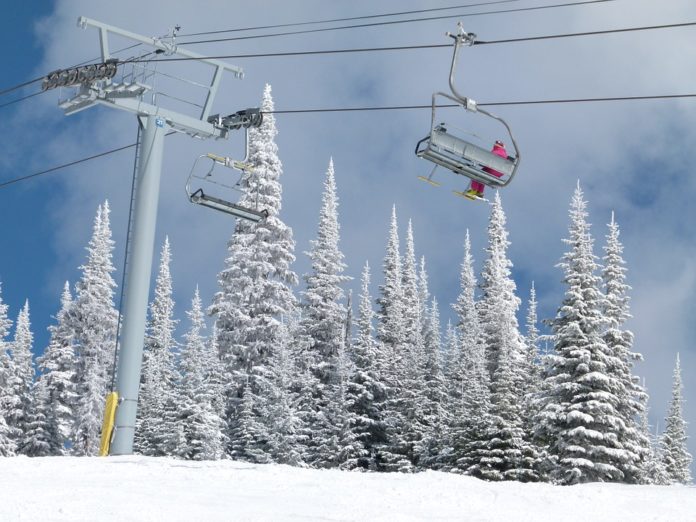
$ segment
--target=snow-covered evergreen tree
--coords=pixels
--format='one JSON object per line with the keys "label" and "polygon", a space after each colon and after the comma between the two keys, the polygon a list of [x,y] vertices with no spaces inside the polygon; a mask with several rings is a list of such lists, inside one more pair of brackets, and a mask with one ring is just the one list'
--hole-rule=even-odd
{"label": "snow-covered evergreen tree", "polygon": [[373,336],[373,326],[374,312],[372,308],[372,298],[370,292],[370,270],[369,265],[366,261],[362,274],[356,337],[351,345],[350,359],[353,361],[354,369],[347,384],[346,399],[348,409],[355,417],[353,432],[362,447],[343,466],[349,469],[356,468],[371,470],[376,470],[377,448],[385,444],[387,440],[383,415],[384,402],[386,398],[386,388],[380,377],[378,346]]}
{"label": "snow-covered evergreen tree", "polygon": [[210,354],[210,345],[206,343],[203,331],[206,327],[198,288],[196,288],[190,310],[186,312],[190,323],[189,329],[184,336],[184,343],[182,347],[180,364],[181,378],[177,383],[180,418],[176,425],[183,429],[183,444],[173,449],[175,454],[183,458],[198,460],[216,460],[222,458],[225,448],[225,428],[224,421],[216,410],[214,402],[216,390],[215,380],[210,378],[215,365],[217,354]]}
{"label": "snow-covered evergreen tree", "polygon": [[684,401],[682,396],[683,390],[679,353],[677,355],[673,378],[672,397],[666,419],[666,423],[661,443],[662,448],[662,458],[667,476],[670,483],[690,484],[692,480],[690,469],[692,457],[687,448],[687,442],[686,423],[683,416],[682,406]]}
{"label": "snow-covered evergreen tree", "polygon": [[[379,306],[377,314],[377,339],[382,342],[390,353],[390,357],[396,356],[400,359],[402,355],[399,351],[402,347],[405,331],[404,322],[402,276],[402,265],[401,261],[396,210],[395,205],[392,210],[386,256],[383,263],[384,284],[379,287],[380,294],[376,301]],[[391,360],[394,369],[397,365],[397,361]]]}
{"label": "snow-covered evergreen tree", "polygon": [[537,473],[532,469],[537,457],[535,449],[524,430],[524,414],[523,401],[528,374],[525,343],[519,331],[516,315],[521,301],[515,294],[516,286],[511,276],[512,262],[507,258],[508,233],[505,227],[506,221],[499,192],[497,191],[492,205],[488,229],[488,255],[482,272],[481,285],[482,296],[478,304],[479,315],[486,348],[487,362],[491,380],[490,441],[479,449],[479,466],[470,468],[469,472],[490,480],[515,480],[528,481],[537,479]]}
{"label": "snow-covered evergreen tree", "polygon": [[343,275],[345,269],[344,256],[339,247],[338,197],[336,191],[336,185],[333,160],[331,158],[326,174],[317,234],[317,238],[311,241],[311,250],[306,253],[311,261],[312,271],[304,276],[306,288],[302,293],[303,298],[302,309],[303,314],[302,325],[311,342],[311,348],[314,354],[315,364],[314,371],[322,385],[326,386],[337,382],[336,371],[338,352],[344,340],[344,329],[346,309],[342,301],[345,296],[341,285],[351,278]]}
{"label": "snow-covered evergreen tree", "polygon": [[140,412],[136,425],[135,448],[141,453],[153,456],[171,455],[176,452],[174,440],[179,434],[177,426],[179,416],[175,386],[179,379],[175,361],[177,346],[174,336],[174,331],[178,321],[174,319],[174,302],[172,293],[171,264],[171,252],[168,237],[166,237],[161,251],[159,268],[155,286],[155,296],[150,306],[144,347],[143,368],[143,376],[139,394]]}
{"label": "snow-covered evergreen tree", "polygon": [[392,210],[386,254],[383,263],[384,282],[379,288],[380,294],[376,301],[379,306],[377,314],[377,339],[380,344],[380,374],[386,389],[386,399],[384,409],[384,419],[387,431],[388,442],[381,446],[378,457],[379,469],[389,471],[407,471],[412,469],[412,463],[408,455],[409,445],[402,436],[406,422],[404,418],[403,395],[407,360],[404,348],[407,340],[405,328],[402,269],[396,211],[395,205]]}
{"label": "snow-covered evergreen tree", "polygon": [[425,433],[422,444],[419,450],[419,461],[423,467],[440,468],[439,456],[446,446],[446,433],[450,421],[447,409],[447,388],[443,371],[439,308],[437,299],[433,298],[431,304],[424,309],[428,314],[424,340],[425,354],[423,370],[425,385],[425,403],[424,410]]}
{"label": "snow-covered evergreen tree", "polygon": [[55,435],[50,431],[51,427],[48,422],[48,416],[47,414],[49,409],[48,392],[45,381],[37,381],[32,385],[31,396],[31,409],[26,415],[26,431],[24,435],[20,449],[22,454],[32,457],[42,457],[54,454],[53,446],[54,446]]}
{"label": "snow-covered evergreen tree", "polygon": [[538,326],[536,290],[533,281],[529,299],[526,320],[525,353],[525,361],[528,378],[526,386],[526,393],[538,393],[541,382],[539,360],[539,331]]}
{"label": "snow-covered evergreen tree", "polygon": [[77,398],[75,380],[75,371],[76,363],[73,345],[74,334],[68,320],[69,309],[72,305],[72,299],[69,284],[66,280],[61,298],[61,307],[55,318],[57,323],[49,327],[50,341],[42,356],[37,359],[40,374],[38,378],[39,396],[44,395],[47,402],[45,412],[49,441],[48,455],[63,455],[67,450],[66,444],[70,438],[74,421],[74,408]]}
{"label": "snow-covered evergreen tree", "polygon": [[270,372],[267,393],[269,397],[268,416],[265,420],[269,427],[268,451],[272,460],[282,464],[299,465],[303,462],[302,448],[298,440],[301,436],[302,420],[298,414],[296,396],[293,392],[292,387],[296,371],[290,348],[291,341],[288,327],[284,322],[279,342],[270,360]]}
{"label": "snow-covered evergreen tree", "polygon": [[18,315],[14,338],[11,347],[12,360],[14,364],[14,371],[10,378],[8,385],[11,395],[11,401],[5,417],[9,425],[16,430],[16,442],[20,453],[26,453],[27,437],[30,429],[29,425],[32,421],[34,406],[32,390],[34,379],[34,369],[32,357],[33,337],[30,321],[29,304],[28,299]]}
{"label": "snow-covered evergreen tree", "polygon": [[16,446],[17,434],[15,428],[8,424],[8,414],[14,401],[13,392],[10,386],[14,373],[14,365],[12,360],[9,355],[10,343],[6,340],[9,335],[12,322],[8,317],[8,305],[3,302],[2,297],[2,287],[0,283],[0,457],[5,456],[12,456],[16,453],[17,445]]}
{"label": "snow-covered evergreen tree", "polygon": [[10,457],[14,455],[17,450],[17,444],[18,432],[9,422],[9,413],[13,406],[15,400],[13,391],[9,384],[13,381],[14,372],[14,364],[9,354],[10,342],[6,340],[10,333],[10,328],[12,328],[12,322],[7,315],[9,307],[2,301],[2,286],[0,283],[0,457]]}
{"label": "snow-covered evergreen tree", "polygon": [[112,276],[115,269],[112,260],[114,245],[111,234],[108,201],[97,208],[91,240],[86,248],[88,255],[86,264],[81,266],[82,276],[76,285],[76,297],[67,315],[67,321],[74,334],[74,348],[76,356],[76,387],[77,399],[74,410],[75,418],[72,452],[76,455],[94,455],[98,454],[100,433],[106,394],[113,369],[113,360],[118,312],[114,306],[114,291],[116,284]]}
{"label": "snow-covered evergreen tree", "polygon": [[341,285],[351,278],[343,275],[345,269],[344,256],[339,247],[340,227],[338,220],[338,201],[333,160],[331,158],[326,174],[316,239],[311,241],[311,250],[306,253],[311,261],[312,272],[305,274],[306,287],[303,292],[301,328],[308,341],[307,347],[310,351],[304,359],[315,378],[315,387],[313,394],[315,413],[308,418],[313,435],[309,459],[313,464],[321,466],[334,461],[333,444],[324,438],[331,439],[337,426],[331,422],[326,422],[327,409],[335,406],[332,402],[337,396],[340,378],[338,374],[339,354],[345,345],[345,331],[346,309],[343,302],[345,296]]}
{"label": "snow-covered evergreen tree", "polygon": [[622,419],[619,407],[622,384],[610,370],[620,365],[620,359],[610,352],[603,338],[606,322],[603,316],[604,298],[600,290],[601,280],[596,273],[598,267],[593,251],[593,241],[587,219],[586,204],[579,182],[570,205],[569,238],[564,240],[570,250],[564,254],[560,266],[564,270],[565,298],[552,322],[554,338],[554,352],[546,356],[545,369],[544,397],[540,405],[536,434],[540,443],[547,450],[546,468],[552,480],[565,484],[572,484],[596,481],[619,481],[623,479],[622,466],[630,457],[619,441]]}
{"label": "snow-covered evergreen tree", "polygon": [[450,355],[446,373],[448,385],[448,409],[451,413],[447,436],[449,449],[443,453],[441,459],[445,468],[450,468],[462,472],[472,473],[478,469],[480,457],[479,452],[489,439],[488,429],[490,421],[489,415],[490,405],[489,380],[482,330],[476,304],[476,284],[469,232],[467,229],[464,244],[464,255],[460,270],[460,292],[453,307],[457,315],[456,330],[448,334]]}
{"label": "snow-covered evergreen tree", "polygon": [[402,262],[402,305],[404,326],[403,365],[403,376],[400,399],[397,404],[404,421],[398,435],[404,442],[407,455],[414,466],[418,467],[424,465],[420,461],[421,457],[428,457],[428,445],[424,439],[428,428],[426,419],[428,402],[425,377],[426,353],[423,323],[427,319],[421,316],[425,308],[419,300],[420,291],[419,287],[412,222],[409,220],[407,230],[405,252]]}
{"label": "snow-covered evergreen tree", "polygon": [[642,355],[632,352],[633,332],[624,329],[624,323],[630,318],[628,293],[631,287],[626,284],[626,273],[625,262],[622,257],[623,246],[619,238],[620,230],[612,212],[611,221],[608,225],[609,230],[604,248],[602,278],[606,294],[604,317],[607,322],[607,327],[604,337],[609,353],[618,359],[615,367],[610,368],[611,373],[620,381],[621,387],[618,393],[620,401],[617,409],[623,420],[619,436],[619,441],[628,453],[620,468],[624,475],[624,481],[631,483],[646,483],[646,465],[651,449],[650,440],[642,430],[639,423],[640,416],[647,406],[648,396],[640,382],[640,378],[632,374],[634,362],[642,360]]}
{"label": "snow-covered evergreen tree", "polygon": [[[234,234],[228,243],[228,253],[224,268],[218,275],[219,289],[208,311],[216,320],[216,340],[225,374],[227,395],[226,416],[230,431],[230,445],[246,454],[243,448],[252,432],[241,426],[248,420],[256,422],[261,414],[254,400],[259,397],[261,382],[255,382],[267,369],[269,360],[279,341],[282,317],[290,315],[297,305],[291,287],[297,284],[297,276],[290,268],[295,259],[292,229],[280,219],[282,191],[280,180],[282,169],[275,140],[277,133],[270,86],[266,85],[261,105],[264,116],[262,126],[249,130],[249,162],[253,167],[242,179],[241,186],[245,193],[240,203],[253,206],[258,202],[259,208],[268,212],[268,217],[258,224],[243,220],[237,220]],[[252,389],[247,393],[243,393],[249,384]]]}
{"label": "snow-covered evergreen tree", "polygon": [[666,471],[662,456],[660,445],[660,441],[657,436],[653,436],[649,422],[648,415],[648,409],[647,407],[641,412],[639,422],[641,433],[650,441],[650,445],[642,467],[645,472],[642,476],[641,483],[646,484],[665,485],[669,485],[670,481]]}

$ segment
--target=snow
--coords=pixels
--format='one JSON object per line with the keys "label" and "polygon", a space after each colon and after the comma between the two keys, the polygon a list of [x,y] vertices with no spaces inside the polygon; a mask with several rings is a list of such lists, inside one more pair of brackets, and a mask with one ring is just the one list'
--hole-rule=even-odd
{"label": "snow", "polygon": [[232,461],[191,462],[172,459],[133,456],[129,457],[51,457],[37,458],[17,457],[0,459],[0,521],[146,521],[289,520],[374,521],[455,520],[471,522],[496,521],[640,521],[693,521],[696,511],[696,488],[682,486],[637,486],[598,483],[575,486],[552,486],[548,484],[491,483],[464,476],[432,471],[416,474],[382,474],[296,468],[282,465],[257,465]]}

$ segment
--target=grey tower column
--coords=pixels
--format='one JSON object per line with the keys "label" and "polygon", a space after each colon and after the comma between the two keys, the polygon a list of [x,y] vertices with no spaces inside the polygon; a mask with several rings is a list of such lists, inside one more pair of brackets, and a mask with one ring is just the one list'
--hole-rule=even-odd
{"label": "grey tower column", "polygon": [[137,400],[140,381],[145,329],[151,274],[164,142],[165,124],[164,120],[157,116],[149,115],[140,119],[145,125],[138,151],[139,158],[130,250],[127,266],[125,301],[123,305],[123,318],[116,384],[116,390],[119,396],[119,406],[116,413],[114,437],[110,450],[111,455],[132,455],[137,407]]}

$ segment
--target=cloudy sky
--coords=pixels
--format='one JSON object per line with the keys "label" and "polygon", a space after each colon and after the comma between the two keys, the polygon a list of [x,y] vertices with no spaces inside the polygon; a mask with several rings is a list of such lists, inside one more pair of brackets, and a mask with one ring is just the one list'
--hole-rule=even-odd
{"label": "cloudy sky", "polygon": [[[651,393],[652,422],[662,424],[669,396],[675,355],[681,352],[687,400],[686,419],[696,426],[696,352],[693,347],[696,279],[693,200],[696,184],[688,158],[695,138],[696,100],[687,99],[490,107],[512,125],[524,157],[516,181],[502,195],[512,242],[510,253],[520,296],[526,305],[530,284],[535,280],[542,318],[553,317],[563,296],[562,273],[555,265],[564,251],[569,199],[578,180],[585,191],[599,255],[612,209],[621,226],[631,286],[635,348],[646,357],[639,369]],[[296,272],[303,275],[309,267],[304,252],[315,234],[324,173],[333,156],[339,193],[342,243],[356,292],[361,267],[367,259],[373,267],[375,294],[392,205],[396,205],[403,239],[408,218],[413,220],[417,254],[426,256],[432,291],[439,299],[446,323],[456,292],[465,230],[469,228],[479,267],[484,254],[488,205],[457,199],[450,190],[465,188],[466,179],[439,172],[440,189],[416,180],[429,172],[429,165],[412,154],[416,142],[429,132],[429,110],[277,115],[278,145],[283,168],[283,218],[293,229],[297,244]],[[458,80],[461,91],[481,103],[524,100],[682,94],[695,92],[696,62],[693,27],[475,47],[462,52]],[[43,348],[64,280],[76,281],[97,204],[110,200],[120,282],[133,152],[129,150],[0,189],[0,280],[13,317],[28,297],[39,353]],[[0,88],[99,56],[97,31],[76,27],[77,16],[83,15],[146,35],[162,35],[178,23],[182,34],[452,6],[455,2],[389,0],[380,2],[272,1],[118,1],[59,0],[19,4],[0,21],[4,68]],[[617,0],[580,6],[483,15],[473,13],[566,3],[547,0],[513,0],[484,6],[397,17],[389,20],[452,15],[446,19],[281,36],[269,36],[186,46],[202,54],[231,55],[449,43],[444,33],[455,29],[458,19],[482,41],[696,21],[696,4],[691,0]],[[277,110],[428,104],[434,90],[446,90],[451,49],[436,49],[313,56],[228,59],[245,70],[245,80],[225,77],[213,111],[226,113],[258,105],[264,85],[271,83]],[[183,188],[194,158],[205,152],[241,156],[243,141],[239,133],[226,141],[202,142],[177,134],[166,139],[156,249],[168,234],[172,245],[175,294],[181,318],[198,283],[204,299],[210,301],[234,222],[228,217],[187,203]],[[134,142],[137,124],[134,116],[101,106],[66,118],[57,106],[59,92],[55,91],[1,109],[0,182]],[[486,143],[500,137],[478,117],[451,110],[437,116],[453,126],[480,134]],[[207,82],[204,70],[190,64],[161,65],[161,71]],[[290,28],[228,33],[216,37],[263,35],[299,29]],[[0,98],[0,104],[37,91],[35,86]],[[162,88],[178,94],[176,83],[163,83]],[[179,42],[208,38],[180,36]],[[131,43],[113,40],[114,49]],[[343,26],[346,22],[305,28]]]}

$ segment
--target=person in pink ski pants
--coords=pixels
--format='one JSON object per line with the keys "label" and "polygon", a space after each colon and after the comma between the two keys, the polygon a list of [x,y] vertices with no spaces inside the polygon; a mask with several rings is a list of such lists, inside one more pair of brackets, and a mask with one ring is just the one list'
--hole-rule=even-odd
{"label": "person in pink ski pants", "polygon": [[[468,189],[465,194],[473,199],[475,197],[482,198],[483,196],[485,185],[479,181],[472,180]],[[498,140],[493,146],[492,153],[503,158],[507,158],[508,156],[503,142]],[[504,174],[489,167],[483,167],[484,171],[491,174],[499,178]]]}

